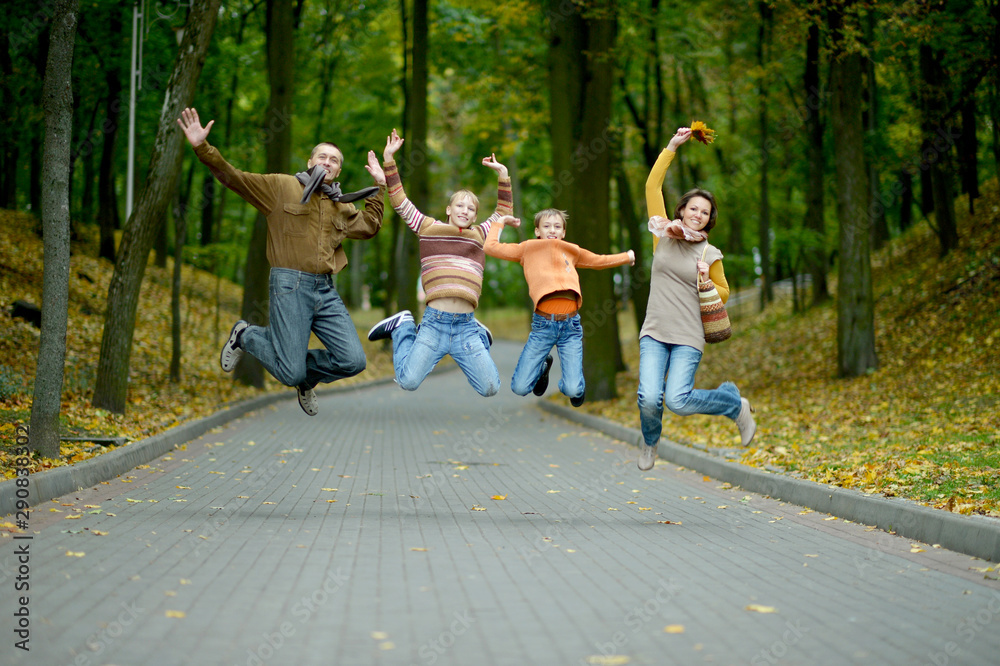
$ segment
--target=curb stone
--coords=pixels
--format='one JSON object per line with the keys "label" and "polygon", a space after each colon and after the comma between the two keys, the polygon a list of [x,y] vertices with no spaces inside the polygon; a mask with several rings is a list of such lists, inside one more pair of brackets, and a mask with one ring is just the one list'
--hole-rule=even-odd
{"label": "curb stone", "polygon": [[[825,485],[724,460],[707,453],[671,442],[661,437],[658,447],[658,457],[749,491],[894,533],[900,536],[930,544],[937,544],[945,548],[992,562],[1000,562],[1000,520],[984,516],[966,516],[924,506],[910,500],[869,495],[860,491]],[[536,403],[544,410],[637,447],[642,436],[640,431],[546,400]]]}
{"label": "curb stone", "polygon": [[[239,402],[208,416],[176,426],[151,437],[133,442],[93,458],[70,465],[54,468],[30,475],[28,502],[33,507],[57,497],[110,480],[140,465],[145,464],[169,452],[179,445],[194,440],[210,430],[251,412],[283,400],[297,400],[296,394],[285,391],[278,391]],[[16,511],[16,478],[0,481],[0,517],[12,514]],[[391,376],[347,386],[323,388],[315,390],[319,396],[360,390],[394,381]],[[434,371],[449,371],[449,367]]]}

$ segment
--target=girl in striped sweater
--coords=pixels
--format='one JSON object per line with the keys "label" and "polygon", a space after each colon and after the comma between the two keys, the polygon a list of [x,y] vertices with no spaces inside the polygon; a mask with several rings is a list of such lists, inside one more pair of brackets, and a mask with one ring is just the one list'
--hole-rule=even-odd
{"label": "girl in striped sweater", "polygon": [[383,155],[387,186],[393,207],[410,229],[418,235],[421,263],[421,280],[426,296],[426,309],[419,329],[410,311],[404,310],[381,321],[369,331],[368,340],[392,338],[395,381],[405,390],[416,390],[434,367],[447,354],[451,355],[476,391],[483,396],[494,396],[500,388],[499,371],[489,352],[489,333],[475,320],[474,313],[481,293],[485,259],[483,245],[492,223],[501,217],[512,213],[512,197],[507,168],[492,155],[481,162],[498,174],[498,202],[494,214],[482,224],[475,225],[479,203],[475,194],[465,189],[454,193],[446,209],[447,221],[439,221],[423,214],[406,197],[394,158],[404,141],[394,129],[388,138]]}

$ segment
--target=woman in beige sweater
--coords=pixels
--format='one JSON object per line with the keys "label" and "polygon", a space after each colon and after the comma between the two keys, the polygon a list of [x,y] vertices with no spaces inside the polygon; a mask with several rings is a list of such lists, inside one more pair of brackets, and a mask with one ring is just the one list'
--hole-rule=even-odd
{"label": "woman in beige sweater", "polygon": [[650,217],[649,228],[655,235],[649,300],[645,319],[640,334],[640,358],[638,396],[641,428],[645,444],[638,460],[639,469],[646,470],[653,466],[662,429],[663,405],[678,415],[704,414],[723,415],[737,422],[744,447],[751,442],[756,429],[750,404],[733,383],[725,382],[716,389],[694,389],[695,375],[705,347],[704,330],[701,322],[697,284],[698,274],[714,283],[724,303],[728,299],[729,291],[722,265],[722,253],[708,242],[708,233],[716,225],[717,209],[714,196],[705,190],[695,189],[685,194],[675,208],[672,221],[667,218],[662,192],[664,176],[680,145],[691,138],[691,128],[680,128],[660,155],[646,182],[647,211]]}

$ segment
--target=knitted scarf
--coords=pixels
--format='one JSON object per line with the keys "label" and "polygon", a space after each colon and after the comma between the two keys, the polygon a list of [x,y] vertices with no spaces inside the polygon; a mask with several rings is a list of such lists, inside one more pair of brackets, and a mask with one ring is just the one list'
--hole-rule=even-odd
{"label": "knitted scarf", "polygon": [[295,174],[296,179],[305,186],[300,204],[306,204],[317,189],[328,196],[334,202],[349,203],[369,197],[378,192],[380,188],[376,186],[368,187],[355,192],[342,193],[339,182],[334,182],[330,184],[325,183],[326,171],[321,165],[317,164],[305,172],[299,172]]}

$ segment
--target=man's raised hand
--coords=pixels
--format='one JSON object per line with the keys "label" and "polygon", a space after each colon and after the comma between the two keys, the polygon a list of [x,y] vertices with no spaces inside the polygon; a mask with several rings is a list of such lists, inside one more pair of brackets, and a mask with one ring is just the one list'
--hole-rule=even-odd
{"label": "man's raised hand", "polygon": [[210,121],[207,126],[202,127],[198,113],[195,108],[186,108],[182,111],[180,119],[176,120],[183,131],[191,146],[195,148],[201,145],[206,139],[215,120]]}
{"label": "man's raised hand", "polygon": [[376,184],[382,187],[386,187],[386,177],[374,151],[370,150],[368,153],[368,162],[365,166],[365,168],[373,178]]}

